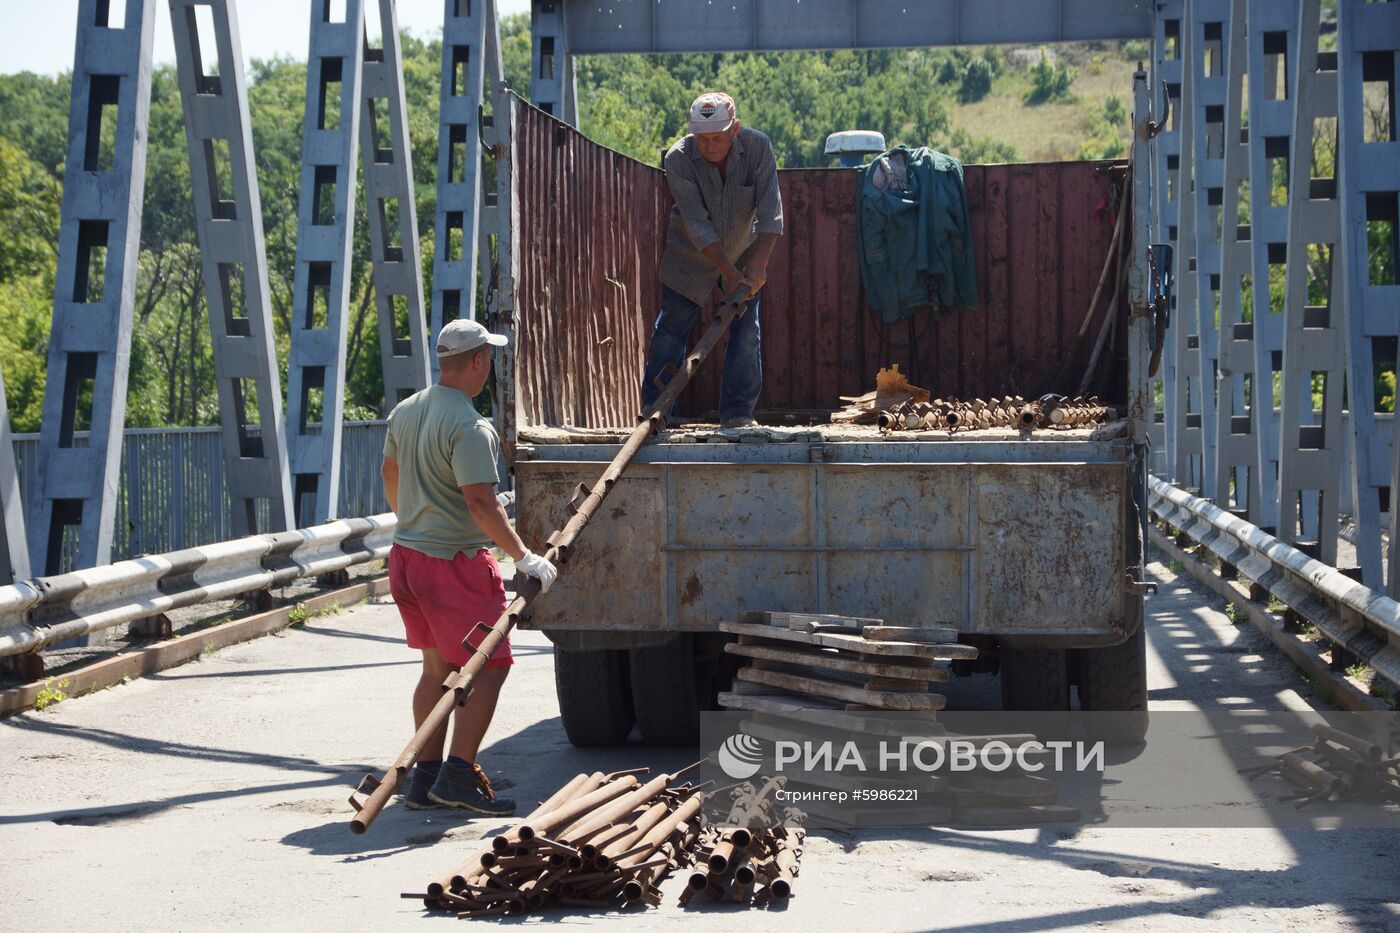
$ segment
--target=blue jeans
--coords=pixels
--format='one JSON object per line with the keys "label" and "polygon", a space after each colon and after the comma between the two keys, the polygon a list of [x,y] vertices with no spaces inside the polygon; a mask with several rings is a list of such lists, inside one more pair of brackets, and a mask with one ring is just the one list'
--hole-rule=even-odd
{"label": "blue jeans", "polygon": [[[751,417],[762,386],[761,340],[759,316],[760,294],[748,301],[746,311],[731,323],[722,379],[719,412],[721,420]],[[661,306],[650,342],[641,388],[642,407],[646,409],[652,406],[663,390],[656,385],[658,376],[672,366],[679,370],[685,358],[689,335],[699,312],[699,304],[663,285]]]}

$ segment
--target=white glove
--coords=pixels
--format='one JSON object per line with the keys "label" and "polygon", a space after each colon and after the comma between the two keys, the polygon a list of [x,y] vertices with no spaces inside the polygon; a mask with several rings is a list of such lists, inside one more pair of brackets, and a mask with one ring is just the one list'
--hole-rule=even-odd
{"label": "white glove", "polygon": [[515,503],[515,495],[514,491],[505,491],[497,494],[496,499],[501,508],[507,510]]}
{"label": "white glove", "polygon": [[539,581],[542,593],[547,592],[557,576],[557,569],[549,560],[528,550],[523,556],[515,561],[516,568]]}

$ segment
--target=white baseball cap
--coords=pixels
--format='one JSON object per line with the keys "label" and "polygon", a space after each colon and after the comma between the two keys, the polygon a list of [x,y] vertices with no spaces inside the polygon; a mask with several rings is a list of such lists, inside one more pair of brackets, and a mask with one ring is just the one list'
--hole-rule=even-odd
{"label": "white baseball cap", "polygon": [[480,322],[466,319],[458,319],[449,322],[442,328],[437,339],[436,352],[438,357],[450,356],[473,350],[485,344],[496,346],[505,346],[509,342],[506,336],[489,332]]}
{"label": "white baseball cap", "polygon": [[736,118],[736,109],[733,99],[727,94],[720,92],[709,92],[698,97],[691,105],[688,119],[690,132],[696,134],[704,134],[724,131],[732,125]]}

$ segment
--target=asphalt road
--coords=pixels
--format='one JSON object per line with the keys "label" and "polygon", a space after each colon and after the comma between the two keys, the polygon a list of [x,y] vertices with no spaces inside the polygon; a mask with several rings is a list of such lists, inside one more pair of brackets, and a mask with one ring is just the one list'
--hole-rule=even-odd
{"label": "asphalt road", "polygon": [[[507,821],[467,821],[446,811],[411,812],[392,805],[365,837],[347,831],[349,788],[361,774],[388,764],[411,732],[407,699],[417,671],[392,605],[386,602],[311,620],[304,628],[226,649],[186,666],[0,723],[0,930],[77,929],[428,929],[459,922],[425,915],[417,902],[398,898],[462,859],[474,842]],[[1400,846],[1394,832],[1359,830],[1049,828],[1008,831],[878,830],[811,835],[792,900],[784,909],[678,908],[679,876],[666,882],[664,906],[642,912],[562,912],[495,922],[644,927],[903,930],[1224,929],[1400,929]],[[1156,565],[1161,591],[1148,602],[1152,709],[1307,708],[1303,680],[1249,628],[1235,628],[1208,598]],[[517,799],[538,801],[579,771],[683,765],[694,752],[641,747],[581,751],[568,746],[557,715],[551,647],[538,633],[523,633],[514,641],[517,660],[482,760],[492,774],[511,777]],[[990,678],[969,678],[949,687],[953,706],[972,708],[996,703]]]}

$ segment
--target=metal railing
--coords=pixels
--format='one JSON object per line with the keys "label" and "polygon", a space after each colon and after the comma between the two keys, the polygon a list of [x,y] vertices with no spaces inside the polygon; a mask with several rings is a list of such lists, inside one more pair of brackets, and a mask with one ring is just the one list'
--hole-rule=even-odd
{"label": "metal railing", "polygon": [[396,523],[395,515],[388,513],[365,518],[344,519],[297,531],[253,536],[0,586],[0,657],[33,653],[57,643],[214,599],[228,598],[290,583],[300,578],[329,574],[388,555]]}
{"label": "metal railing", "polygon": [[[125,430],[113,553],[114,561],[204,545],[224,540],[232,527],[230,516],[231,502],[224,473],[220,428],[215,426]],[[388,510],[379,476],[385,429],[385,421],[348,422],[343,426],[339,515],[374,515]],[[22,434],[13,436],[22,502],[30,503],[29,492],[37,488],[39,434]],[[65,542],[64,569],[73,569],[76,561],[76,534]],[[74,440],[81,445],[87,441],[81,432]]]}
{"label": "metal railing", "polygon": [[1154,477],[1149,477],[1149,505],[1153,515],[1209,550],[1221,563],[1233,567],[1240,576],[1258,584],[1294,612],[1311,622],[1327,639],[1364,662],[1395,685],[1400,685],[1400,603],[1347,577],[1336,568],[1312,558],[1253,525],[1208,501]]}

